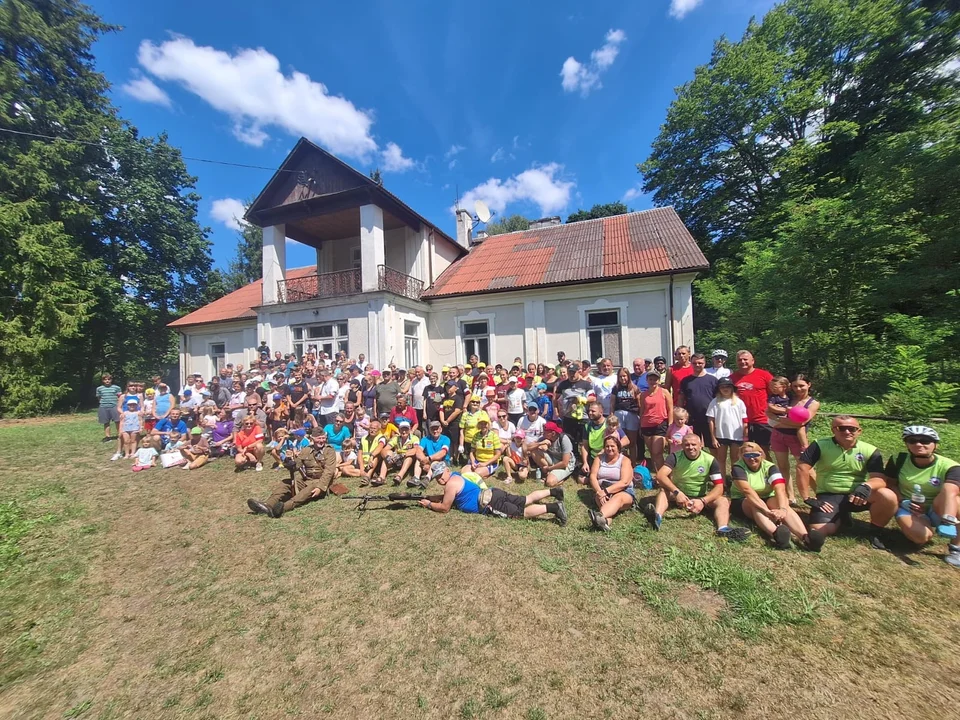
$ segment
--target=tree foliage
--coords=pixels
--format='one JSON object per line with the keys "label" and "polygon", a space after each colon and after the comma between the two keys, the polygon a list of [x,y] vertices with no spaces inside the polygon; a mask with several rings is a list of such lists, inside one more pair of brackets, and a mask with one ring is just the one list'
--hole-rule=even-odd
{"label": "tree foliage", "polygon": [[[647,160],[638,167],[657,203],[674,205],[712,262],[712,274],[696,283],[697,320],[705,345],[747,343],[772,368],[813,371],[839,389],[867,380],[880,382],[888,348],[910,342],[903,333],[924,323],[939,330],[920,341],[922,356],[931,361],[956,357],[960,346],[958,319],[960,193],[960,84],[950,62],[958,58],[960,15],[950,0],[786,0],[758,22],[751,22],[740,41],[718,40],[710,62],[679,90]],[[957,378],[960,364],[951,359],[941,370]]]}
{"label": "tree foliage", "polygon": [[0,5],[0,127],[33,135],[0,134],[0,365],[0,413],[29,414],[89,402],[96,373],[108,368],[119,377],[154,370],[176,358],[176,336],[164,327],[171,320],[201,302],[211,261],[208,240],[196,221],[198,196],[178,150],[169,145],[165,137],[145,138],[118,117],[106,96],[108,83],[95,69],[91,48],[96,39],[113,29],[76,0],[8,0]]}
{"label": "tree foliage", "polygon": [[499,221],[490,222],[485,225],[485,230],[489,236],[529,230],[530,220],[518,214],[503,218]]}
{"label": "tree foliage", "polygon": [[[262,273],[262,259],[263,237],[262,228],[242,221],[241,228],[237,234],[237,246],[234,257],[231,261],[227,272],[223,274],[224,286],[227,293],[260,279]],[[245,204],[245,208],[251,204],[253,200],[248,200]]]}
{"label": "tree foliage", "polygon": [[579,209],[574,213],[569,215],[566,221],[568,223],[600,218],[624,214],[630,212],[629,208],[622,202],[617,202],[602,204],[594,204],[590,210]]}

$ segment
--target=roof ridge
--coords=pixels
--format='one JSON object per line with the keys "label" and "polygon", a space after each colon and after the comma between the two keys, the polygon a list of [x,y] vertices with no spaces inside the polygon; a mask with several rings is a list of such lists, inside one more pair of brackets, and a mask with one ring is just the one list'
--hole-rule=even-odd
{"label": "roof ridge", "polygon": [[593,218],[571,222],[563,222],[559,224],[546,226],[507,233],[499,233],[495,235],[490,235],[484,239],[483,244],[493,239],[514,235],[518,235],[529,232],[538,232],[544,230],[553,230],[557,228],[568,227],[576,225],[583,225],[617,217],[626,217],[644,214],[666,209],[674,209],[674,206],[670,205],[631,211],[598,218]]}

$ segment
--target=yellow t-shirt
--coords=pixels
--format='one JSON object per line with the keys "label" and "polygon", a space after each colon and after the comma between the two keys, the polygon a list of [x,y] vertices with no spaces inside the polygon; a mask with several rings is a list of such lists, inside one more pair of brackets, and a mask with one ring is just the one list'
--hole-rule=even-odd
{"label": "yellow t-shirt", "polygon": [[478,463],[485,464],[489,463],[494,457],[496,453],[501,448],[501,442],[498,433],[494,431],[489,431],[484,435],[475,435],[473,442],[473,454]]}
{"label": "yellow t-shirt", "polygon": [[472,443],[477,433],[477,424],[480,419],[490,420],[488,415],[485,411],[479,410],[475,412],[466,411],[461,415],[460,426],[464,433],[463,441],[467,443]]}

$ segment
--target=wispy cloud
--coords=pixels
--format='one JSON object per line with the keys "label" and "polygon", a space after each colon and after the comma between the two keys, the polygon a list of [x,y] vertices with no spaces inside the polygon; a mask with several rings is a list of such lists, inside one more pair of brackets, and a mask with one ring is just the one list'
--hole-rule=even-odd
{"label": "wispy cloud", "polygon": [[641,196],[643,193],[642,189],[638,186],[635,186],[628,189],[623,195],[622,200],[625,203],[629,202]]}
{"label": "wispy cloud", "polygon": [[404,172],[416,166],[416,162],[404,156],[400,147],[395,143],[389,141],[381,154],[384,172]]}
{"label": "wispy cloud", "polygon": [[245,211],[245,206],[241,200],[234,198],[221,198],[213,201],[210,212],[211,217],[231,229],[236,230],[242,230],[244,223],[242,219]]}
{"label": "wispy cloud", "polygon": [[681,20],[688,14],[701,5],[704,0],[671,0],[669,11],[669,15],[679,20]]}
{"label": "wispy cloud", "polygon": [[448,161],[448,169],[452,170],[457,165],[458,161],[456,157],[461,152],[466,149],[464,146],[457,144],[453,144],[444,154],[444,159]]}
{"label": "wispy cloud", "polygon": [[490,159],[490,163],[496,163],[502,161],[509,160],[513,160],[516,158],[512,152],[509,152],[502,147],[498,147],[496,151],[492,155]]}
{"label": "wispy cloud", "polygon": [[171,100],[168,94],[150,79],[146,77],[141,76],[137,72],[137,76],[121,86],[121,90],[132,97],[143,102],[160,105],[168,108],[172,106]]}
{"label": "wispy cloud", "polygon": [[584,97],[594,90],[603,87],[599,76],[611,66],[619,54],[621,45],[627,39],[624,31],[620,29],[610,29],[605,36],[605,43],[599,48],[591,52],[590,61],[582,63],[572,56],[566,59],[561,69],[562,86],[565,92],[579,92]]}
{"label": "wispy cloud", "polygon": [[477,200],[483,200],[491,210],[501,214],[509,205],[521,202],[530,202],[536,205],[544,216],[561,211],[568,206],[575,182],[562,179],[563,166],[557,163],[551,163],[541,166],[534,166],[518,174],[505,179],[493,178],[467,191],[461,201],[461,207],[472,207]]}

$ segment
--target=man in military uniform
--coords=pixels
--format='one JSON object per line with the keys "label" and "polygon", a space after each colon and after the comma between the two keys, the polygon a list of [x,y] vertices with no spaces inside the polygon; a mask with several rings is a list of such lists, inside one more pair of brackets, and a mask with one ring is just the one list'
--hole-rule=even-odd
{"label": "man in military uniform", "polygon": [[276,518],[315,499],[324,497],[329,491],[334,479],[334,473],[338,462],[337,453],[327,443],[327,433],[321,428],[315,428],[311,434],[311,447],[295,459],[289,459],[284,463],[290,473],[289,479],[281,482],[274,489],[270,497],[264,503],[252,498],[247,501],[248,507],[256,514],[261,514]]}

